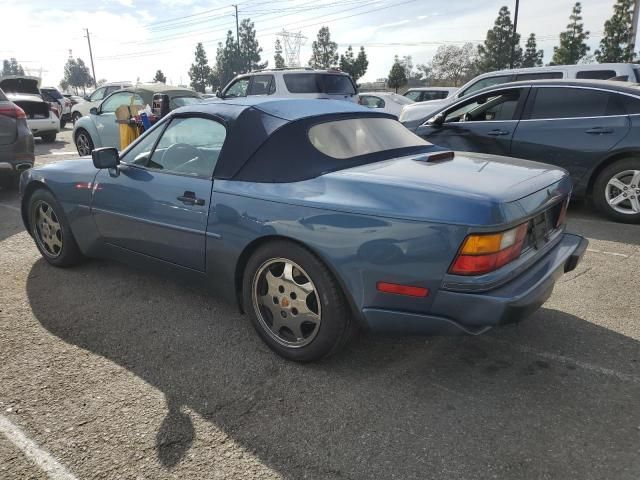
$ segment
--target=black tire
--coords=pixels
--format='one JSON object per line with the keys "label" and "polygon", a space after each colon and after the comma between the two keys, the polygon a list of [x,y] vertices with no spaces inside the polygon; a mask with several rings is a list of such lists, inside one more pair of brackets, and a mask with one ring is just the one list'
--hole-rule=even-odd
{"label": "black tire", "polygon": [[43,142],[48,143],[54,143],[56,140],[57,133],[50,133],[41,136]]}
{"label": "black tire", "polygon": [[72,115],[72,122],[74,126],[75,124],[82,116],[79,112],[74,112]]}
{"label": "black tire", "polygon": [[[287,359],[299,362],[315,361],[337,352],[348,342],[355,330],[355,324],[342,291],[328,268],[313,254],[296,243],[285,241],[275,241],[264,245],[254,252],[246,266],[243,278],[243,305],[261,339],[276,353]],[[300,266],[314,287],[321,310],[320,320],[313,338],[307,345],[295,347],[287,346],[273,338],[273,331],[261,319],[263,314],[254,305],[253,284],[256,277],[267,263],[276,259],[286,259]]]}
{"label": "black tire", "polygon": [[597,209],[605,215],[616,221],[626,223],[640,223],[640,212],[636,213],[631,213],[632,203],[637,201],[636,205],[640,205],[640,185],[631,182],[631,176],[624,177],[624,183],[629,180],[628,190],[619,192],[627,194],[629,200],[625,200],[622,204],[617,206],[621,210],[628,210],[629,214],[617,210],[608,202],[607,195],[617,195],[618,189],[612,190],[613,193],[608,192],[607,187],[610,181],[617,176],[629,171],[635,171],[640,172],[640,157],[632,157],[619,160],[608,166],[598,175],[593,186],[592,193],[592,200]]}
{"label": "black tire", "polygon": [[60,128],[63,129],[65,128],[67,121],[61,119],[60,122]]}
{"label": "black tire", "polygon": [[82,156],[86,156],[90,155],[94,148],[95,148],[90,134],[86,130],[81,128],[76,132],[74,141],[79,155]]}
{"label": "black tire", "polygon": [[[29,226],[30,232],[34,239],[38,249],[47,262],[57,267],[71,267],[81,262],[84,258],[74,238],[63,210],[51,192],[43,188],[39,188],[32,193],[28,200]],[[46,248],[43,238],[44,234],[41,229],[37,224],[37,219],[36,215],[37,211],[44,204],[54,212],[50,215],[60,225],[60,234],[58,237],[62,245],[59,251],[53,253]]]}

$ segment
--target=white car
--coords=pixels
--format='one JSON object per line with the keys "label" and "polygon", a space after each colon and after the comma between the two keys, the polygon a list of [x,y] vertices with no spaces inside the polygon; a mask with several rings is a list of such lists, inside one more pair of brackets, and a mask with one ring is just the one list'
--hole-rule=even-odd
{"label": "white car", "polygon": [[448,105],[453,103],[465,96],[484,88],[505,83],[517,81],[554,79],[581,79],[626,81],[634,83],[640,82],[640,65],[625,63],[604,63],[596,64],[561,65],[503,70],[482,74],[469,81],[456,92],[445,99],[422,102],[407,106],[403,110],[398,119],[411,129],[431,117],[433,113]]}
{"label": "white car", "polygon": [[89,114],[91,108],[99,106],[102,101],[113,92],[132,86],[132,82],[111,82],[103,85],[92,92],[89,96],[85,97],[85,101],[73,105],[71,113],[71,119],[74,125],[78,119]]}
{"label": "white car", "polygon": [[310,68],[285,68],[279,69],[263,70],[240,75],[231,80],[223,90],[216,92],[216,96],[223,99],[228,99],[251,96],[272,96],[278,98],[294,98],[331,99],[357,102],[357,91],[356,86],[349,75],[339,70],[318,70]]}
{"label": "white car", "polygon": [[59,90],[55,87],[41,87],[40,90],[41,94],[45,100],[49,102],[54,101],[60,106],[60,115],[59,113],[61,128],[64,128],[67,122],[71,121],[71,115],[72,103],[69,99],[65,98]]}
{"label": "white car", "polygon": [[410,104],[414,103],[412,100],[404,96],[391,92],[368,92],[359,94],[359,101],[358,103],[368,108],[380,110],[398,117],[403,107]]}
{"label": "white car", "polygon": [[60,129],[60,120],[56,113],[51,110],[50,104],[43,100],[39,89],[40,79],[37,77],[14,75],[10,76],[5,76],[0,79],[0,87],[5,93],[7,98],[22,109],[25,113],[28,126],[34,137],[41,137],[43,141],[49,143],[55,141],[56,136]]}

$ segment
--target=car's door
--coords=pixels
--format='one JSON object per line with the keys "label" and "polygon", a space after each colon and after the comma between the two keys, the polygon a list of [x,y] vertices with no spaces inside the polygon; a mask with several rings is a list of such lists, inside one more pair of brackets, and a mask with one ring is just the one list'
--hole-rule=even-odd
{"label": "car's door", "polygon": [[97,175],[92,211],[98,229],[105,242],[112,245],[199,271],[205,271],[205,237],[211,196],[213,172],[226,135],[225,126],[214,119],[197,116],[176,116],[164,129],[161,125],[152,130],[124,153],[117,174],[112,171],[102,170]]}
{"label": "car's door", "polygon": [[134,104],[139,105],[144,105],[143,99],[137,93],[126,91],[114,93],[105,99],[98,108],[98,113],[90,115],[95,125],[100,137],[100,144],[104,147],[112,147],[119,148],[120,144],[120,140],[119,125],[116,123],[115,112],[118,107],[122,105],[131,105],[132,99]]}
{"label": "car's door", "polygon": [[518,125],[512,141],[512,156],[550,163],[568,169],[575,184],[590,170],[594,163],[601,159],[628,133],[630,126],[626,111],[619,95],[611,91],[571,86],[542,86],[533,88],[521,121]]}
{"label": "car's door", "polygon": [[442,112],[442,122],[422,125],[416,129],[416,133],[431,143],[454,150],[486,153],[502,155],[508,155],[511,147],[511,139],[530,88],[526,87],[512,88],[505,87],[472,97],[448,108]]}

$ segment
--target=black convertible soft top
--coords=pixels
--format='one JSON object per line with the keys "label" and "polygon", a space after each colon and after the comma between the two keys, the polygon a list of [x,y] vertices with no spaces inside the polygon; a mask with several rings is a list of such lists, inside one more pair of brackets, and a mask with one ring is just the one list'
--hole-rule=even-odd
{"label": "black convertible soft top", "polygon": [[370,117],[395,119],[389,114],[373,111],[352,102],[332,100],[304,99],[280,99],[249,98],[223,101],[218,100],[187,106],[174,110],[171,115],[185,115],[197,113],[213,116],[223,122],[227,128],[227,135],[214,172],[214,178],[230,180],[273,183],[302,181],[333,171],[397,156],[434,150],[439,148],[429,145],[384,151],[346,159],[338,159],[325,155],[312,145],[308,137],[308,130],[315,124],[341,119]]}

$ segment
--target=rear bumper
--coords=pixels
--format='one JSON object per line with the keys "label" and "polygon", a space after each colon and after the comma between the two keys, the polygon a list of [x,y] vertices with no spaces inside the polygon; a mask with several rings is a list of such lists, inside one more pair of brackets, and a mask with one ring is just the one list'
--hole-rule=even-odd
{"label": "rear bumper", "polygon": [[585,252],[589,242],[581,236],[563,233],[563,237],[554,248],[523,273],[508,283],[489,291],[477,293],[466,293],[441,290],[437,293],[431,308],[427,314],[385,310],[372,308],[363,309],[364,319],[372,331],[409,334],[480,334],[493,327],[519,321],[534,312],[551,296],[556,280],[565,273],[575,269]]}
{"label": "rear bumper", "polygon": [[60,129],[60,121],[58,117],[50,112],[49,118],[43,119],[28,119],[27,123],[33,135],[37,137],[38,136],[53,133],[58,133]]}
{"label": "rear bumper", "polygon": [[9,145],[0,145],[0,176],[17,176],[23,171],[32,167],[35,159],[34,152],[34,145],[33,136],[28,135],[19,135],[16,141]]}

